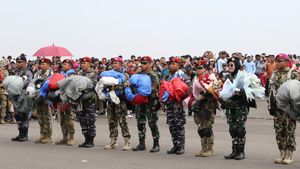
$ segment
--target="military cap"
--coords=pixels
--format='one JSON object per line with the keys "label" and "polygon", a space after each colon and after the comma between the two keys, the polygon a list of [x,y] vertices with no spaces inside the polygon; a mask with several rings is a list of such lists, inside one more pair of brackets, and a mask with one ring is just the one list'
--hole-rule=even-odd
{"label": "military cap", "polygon": [[40,64],[43,63],[48,63],[50,66],[52,63],[52,61],[50,59],[44,58],[40,60]]}
{"label": "military cap", "polygon": [[177,57],[170,57],[169,60],[170,63],[173,62],[181,63],[181,59]]}
{"label": "military cap", "polygon": [[74,64],[74,61],[70,59],[65,59],[65,61],[64,59],[62,63],[68,63],[72,65]]}
{"label": "military cap", "polygon": [[16,61],[22,61],[26,62],[27,61],[26,56],[26,55],[22,53],[21,55],[16,58]]}
{"label": "military cap", "polygon": [[123,63],[123,59],[120,57],[114,57],[113,59],[112,57],[112,62],[118,62]]}
{"label": "military cap", "polygon": [[285,60],[289,60],[289,56],[286,54],[280,53],[282,54],[278,54],[275,59],[276,60],[281,60],[279,59]]}
{"label": "military cap", "polygon": [[84,57],[80,59],[80,63],[85,62],[87,62],[92,63],[92,59],[91,58],[86,56],[87,57]]}
{"label": "military cap", "polygon": [[149,56],[144,56],[141,58],[141,62],[152,62],[153,61],[151,57]]}

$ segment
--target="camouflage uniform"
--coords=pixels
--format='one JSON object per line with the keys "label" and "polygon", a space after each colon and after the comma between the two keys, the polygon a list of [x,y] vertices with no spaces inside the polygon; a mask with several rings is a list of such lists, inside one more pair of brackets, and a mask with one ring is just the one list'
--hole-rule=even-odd
{"label": "camouflage uniform", "polygon": [[[0,123],[5,123],[4,118],[6,117],[7,105],[7,96],[5,94],[5,88],[2,86],[2,82],[0,82],[0,118],[1,122]],[[9,76],[8,75],[8,71],[4,69],[0,71],[2,71],[2,78],[5,79],[5,77]]]}
{"label": "camouflage uniform", "polygon": [[[57,145],[64,144],[71,145],[75,144],[74,137],[75,130],[74,125],[74,121],[76,118],[74,112],[70,109],[62,108],[65,107],[69,107],[66,105],[61,103],[57,104],[60,106],[62,111],[58,113],[60,113],[60,124],[63,136],[63,139],[55,143]],[[61,74],[64,74],[65,76],[69,76],[72,75],[67,73],[72,71],[71,69],[67,71],[62,71]]]}
{"label": "camouflage uniform", "polygon": [[[19,107],[16,105],[19,105],[18,101],[20,96],[13,96],[15,97],[11,98],[16,112],[15,117],[18,126],[19,134],[17,137],[12,139],[14,141],[23,141],[27,141],[28,130],[29,126],[29,113],[31,112],[22,112],[18,111],[17,107]],[[21,70],[16,70],[15,75],[18,76],[25,78],[26,78],[24,91],[32,79],[33,77],[32,73],[29,69],[25,68]],[[20,136],[22,139],[20,140]],[[25,91],[24,92],[25,94]]]}
{"label": "camouflage uniform", "polygon": [[[295,131],[296,127],[296,121],[290,118],[288,114],[284,112],[279,109],[277,109],[275,114],[274,117],[274,127],[276,135],[276,140],[279,150],[284,150],[295,151],[296,149]],[[270,79],[270,93],[273,92],[277,93],[278,88],[286,81],[289,79],[298,79],[299,81],[299,74],[295,71],[291,71],[289,76],[290,68],[285,68],[283,72],[274,71]]]}
{"label": "camouflage uniform", "polygon": [[[96,111],[95,106],[96,97],[97,97],[94,91],[92,89],[91,91],[87,91],[83,93],[82,98],[81,96],[80,101],[82,105],[82,111],[76,111],[77,118],[80,124],[82,129],[82,133],[85,138],[85,142],[79,147],[85,147],[89,143],[92,147],[93,145],[93,140],[96,135],[96,128],[95,124],[96,120],[95,115]],[[93,69],[91,69],[87,71],[79,70],[78,75],[84,76],[90,78],[92,81],[94,86],[95,86],[98,80],[98,76],[96,72],[93,71]]]}
{"label": "camouflage uniform", "polygon": [[[119,84],[119,85],[114,86],[114,90],[117,92],[118,90],[121,94],[120,98],[119,96],[120,102],[121,103],[117,104],[113,103],[112,101],[108,100],[107,110],[108,124],[109,124],[110,138],[113,140],[117,140],[118,134],[118,124],[120,125],[122,134],[123,137],[128,139],[131,137],[129,131],[128,125],[126,120],[127,110],[126,101],[126,97],[124,91],[125,84],[123,84]],[[126,78],[125,83],[128,81],[128,76],[126,76]]]}
{"label": "camouflage uniform", "polygon": [[0,104],[1,102],[0,107],[1,111],[0,114],[1,124],[3,119],[3,123],[4,121],[5,116],[6,118],[7,104],[7,98],[4,93],[5,93],[5,90],[1,85],[0,90]]}
{"label": "camouflage uniform", "polygon": [[[40,127],[40,135],[41,137],[39,141],[43,141],[42,140],[47,138],[51,140],[52,134],[52,114],[49,110],[49,108],[48,103],[46,99],[38,99],[35,103],[36,105],[37,117]],[[34,79],[42,79],[46,80],[51,74],[51,70],[49,69],[46,71],[44,71],[40,70],[34,74]]]}
{"label": "camouflage uniform", "polygon": [[148,118],[148,124],[151,130],[152,135],[154,142],[154,143],[153,147],[158,146],[159,146],[159,130],[157,124],[158,119],[158,115],[157,110],[159,106],[158,91],[161,82],[160,81],[157,75],[152,71],[148,73],[147,73],[151,78],[151,84],[152,88],[150,97],[149,98],[149,103],[144,105],[137,105],[135,111],[136,109],[137,128],[138,126],[139,136],[139,141],[141,146],[142,144],[145,148],[146,127],[146,121]]}
{"label": "camouflage uniform", "polygon": [[[199,154],[196,154],[196,156],[211,156],[213,152],[214,136],[212,128],[213,126],[217,107],[218,109],[218,104],[216,100],[211,94],[202,92],[204,93],[200,94],[204,97],[204,100],[197,101],[193,106],[192,108],[192,112],[194,112],[194,121],[198,128],[198,133],[201,138],[201,143],[202,149]],[[207,154],[209,155],[204,155]]]}
{"label": "camouflage uniform", "polygon": [[246,133],[245,124],[247,120],[248,110],[248,103],[246,95],[243,89],[241,89],[241,91],[236,93],[236,94],[229,99],[229,100],[222,102],[222,107],[226,109],[226,114],[227,122],[229,125],[229,132],[232,138],[232,151],[233,151],[230,155],[226,156],[225,155],[225,159],[232,159],[241,160],[245,158],[244,152],[246,139]]}
{"label": "camouflage uniform", "polygon": [[[171,151],[170,150],[169,155],[172,150],[172,153],[177,153],[178,151],[176,150],[180,150],[184,151],[185,141],[185,130],[184,126],[186,123],[186,119],[182,104],[178,102],[175,100],[171,101],[166,102],[166,109],[167,123],[169,126],[169,130],[172,137],[173,147]],[[169,81],[177,77],[181,78],[188,86],[191,86],[191,82],[188,78],[186,74],[180,70],[173,74],[171,74],[171,73],[166,76],[166,80]]]}
{"label": "camouflage uniform", "polygon": [[127,110],[126,104],[124,100],[124,99],[118,104],[116,104],[110,101],[108,101],[107,114],[108,121],[110,134],[110,138],[117,140],[118,134],[118,124],[119,124],[121,128],[122,136],[125,138],[129,138],[131,137],[129,131],[128,125],[126,120]]}

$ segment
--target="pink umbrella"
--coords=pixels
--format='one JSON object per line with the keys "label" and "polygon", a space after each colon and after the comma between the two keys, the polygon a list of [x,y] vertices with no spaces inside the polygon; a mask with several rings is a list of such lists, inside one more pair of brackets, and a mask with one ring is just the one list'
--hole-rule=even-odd
{"label": "pink umbrella", "polygon": [[51,46],[44,47],[38,50],[33,56],[72,56],[72,55],[66,48],[58,46],[54,46],[54,44]]}

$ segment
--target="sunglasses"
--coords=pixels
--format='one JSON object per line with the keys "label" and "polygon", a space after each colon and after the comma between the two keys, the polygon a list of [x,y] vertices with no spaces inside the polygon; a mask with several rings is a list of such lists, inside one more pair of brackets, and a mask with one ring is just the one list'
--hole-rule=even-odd
{"label": "sunglasses", "polygon": [[286,61],[284,60],[276,60],[274,61],[280,63]]}
{"label": "sunglasses", "polygon": [[141,62],[141,64],[145,65],[149,62]]}

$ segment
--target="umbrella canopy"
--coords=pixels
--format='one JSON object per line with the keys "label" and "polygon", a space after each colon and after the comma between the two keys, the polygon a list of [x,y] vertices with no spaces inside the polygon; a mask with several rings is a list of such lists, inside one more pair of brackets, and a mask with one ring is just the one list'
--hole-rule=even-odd
{"label": "umbrella canopy", "polygon": [[67,49],[63,47],[57,46],[51,45],[53,46],[50,46],[44,47],[38,50],[33,56],[72,56],[72,54]]}

